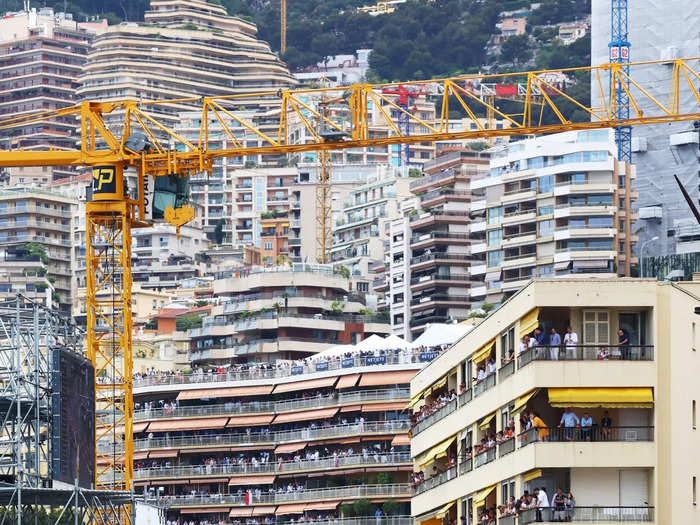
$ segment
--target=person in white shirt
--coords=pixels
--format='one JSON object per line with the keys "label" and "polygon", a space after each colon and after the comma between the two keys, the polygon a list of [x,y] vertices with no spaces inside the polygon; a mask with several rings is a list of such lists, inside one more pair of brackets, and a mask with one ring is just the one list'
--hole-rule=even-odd
{"label": "person in white shirt", "polygon": [[[543,509],[549,509],[550,506],[548,497],[545,490],[545,487],[541,487],[537,497],[537,501],[538,513],[543,512]],[[542,522],[542,519],[538,520]]]}
{"label": "person in white shirt", "polygon": [[566,359],[568,360],[572,360],[576,358],[576,347],[578,344],[578,338],[577,334],[573,330],[571,326],[569,326],[565,335],[564,336],[564,340]]}

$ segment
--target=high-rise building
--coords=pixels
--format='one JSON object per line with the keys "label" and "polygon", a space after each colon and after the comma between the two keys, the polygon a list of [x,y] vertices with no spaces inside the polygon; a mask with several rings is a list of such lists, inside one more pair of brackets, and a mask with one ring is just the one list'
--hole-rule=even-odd
{"label": "high-rise building", "polygon": [[629,276],[636,259],[631,253],[637,238],[631,227],[636,217],[631,208],[637,194],[630,188],[635,172],[633,166],[616,160],[616,147],[611,129],[562,133],[514,142],[491,151],[491,169],[488,176],[471,182],[472,190],[484,195],[471,201],[471,213],[475,218],[471,225],[471,233],[482,236],[482,242],[471,242],[472,255],[484,257],[481,263],[474,262],[470,270],[476,281],[483,277],[484,285],[471,287],[471,295],[491,303],[501,302],[524,286],[531,278],[583,274],[593,277],[617,275]]}
{"label": "high-rise building", "polygon": [[78,201],[63,195],[33,188],[15,188],[0,192],[0,287],[3,298],[13,297],[19,293],[69,313],[74,295],[72,283],[73,255],[71,238],[73,211]]}
{"label": "high-rise building", "polygon": [[446,153],[426,163],[423,168],[424,176],[410,182],[410,191],[414,198],[403,202],[401,217],[391,222],[389,228],[389,248],[385,266],[375,290],[385,294],[384,309],[390,312],[393,333],[411,341],[426,329],[427,323],[441,323],[466,319],[473,304],[480,298],[470,296],[471,281],[470,266],[472,262],[469,206],[472,198],[471,181],[486,174],[489,168],[489,153],[464,150]]}
{"label": "high-rise building", "polygon": [[[658,283],[652,280],[571,278],[535,280],[418,373],[410,383],[414,413],[411,446],[417,482],[411,508],[417,522],[426,525],[445,521],[474,525],[491,521],[509,525],[545,522],[697,523],[700,519],[696,494],[700,461],[693,451],[696,446],[697,402],[696,309],[700,301],[700,283]],[[558,345],[521,345],[521,338],[536,331],[566,333],[569,326],[573,335]],[[540,504],[531,505],[531,497],[540,497]],[[448,392],[450,402],[438,405]]]}
{"label": "high-rise building", "polygon": [[[295,83],[286,66],[272,53],[268,44],[257,39],[255,25],[235,16],[229,16],[223,6],[203,0],[153,0],[145,16],[145,23],[126,22],[108,29],[93,41],[80,81],[79,96],[84,99],[97,100],[132,99],[143,100],[192,98],[283,89]],[[180,120],[179,113],[199,106],[199,101],[180,102],[152,107],[147,110],[166,125],[172,127]],[[116,126],[122,117],[117,115],[106,119]]]}
{"label": "high-rise building", "polygon": [[[677,175],[696,204],[700,195],[699,187],[700,157],[697,152],[700,141],[700,129],[692,122],[674,122],[654,125],[635,126],[632,132],[632,163],[636,166],[637,176],[632,188],[640,194],[634,208],[639,214],[639,220],[634,226],[633,232],[640,237],[635,252],[636,256],[664,255],[685,252],[679,245],[686,240],[700,235],[700,229],[672,176]],[[700,18],[700,3],[681,0],[639,0],[629,3],[628,25],[630,48],[630,58],[633,62],[698,56],[700,36],[693,25],[686,22]],[[592,0],[591,57],[593,65],[609,62],[610,22],[610,2],[606,0]],[[673,64],[662,65],[635,66],[631,78],[639,80],[656,100],[667,100],[669,71]],[[697,106],[696,92],[681,78],[678,103],[681,112],[693,112]],[[638,109],[646,115],[658,110],[650,98],[640,97]],[[594,106],[598,103],[598,89],[593,81],[591,95]],[[643,246],[654,237],[644,254],[640,253]]]}
{"label": "high-rise building", "polygon": [[383,261],[386,250],[385,245],[389,240],[389,223],[399,216],[400,204],[403,199],[410,195],[409,186],[411,179],[401,176],[390,168],[379,173],[377,177],[350,191],[349,199],[344,203],[342,212],[335,220],[332,228],[333,244],[331,251],[332,264],[346,266],[352,275],[369,275],[374,262]]}
{"label": "high-rise building", "polygon": [[[52,8],[42,8],[38,11],[33,8],[28,11],[7,14],[0,19],[0,118],[8,119],[24,113],[54,110],[70,106],[76,103],[77,79],[85,63],[89,45],[95,33],[83,29],[68,13],[55,13]],[[74,149],[79,136],[78,122],[72,115],[34,122],[3,132],[0,142],[3,149]],[[55,179],[66,177],[74,173],[69,167],[26,167],[22,168],[9,168],[4,183],[10,186],[34,183],[47,186]]]}

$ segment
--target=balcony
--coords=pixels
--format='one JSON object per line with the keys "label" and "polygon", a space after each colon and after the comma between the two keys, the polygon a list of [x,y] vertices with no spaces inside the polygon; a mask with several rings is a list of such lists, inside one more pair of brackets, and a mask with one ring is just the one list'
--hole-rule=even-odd
{"label": "balcony", "polygon": [[426,254],[411,258],[410,263],[411,267],[422,264],[435,262],[458,263],[466,264],[472,259],[469,253],[452,253],[436,252],[434,253]]}
{"label": "balcony", "polygon": [[439,222],[442,223],[451,223],[466,224],[470,222],[469,214],[465,212],[447,211],[438,210],[438,211],[421,214],[412,215],[409,220],[413,229],[422,227]]}
{"label": "balcony", "polygon": [[388,401],[410,399],[410,389],[384,389],[349,392],[341,392],[337,395],[324,396],[298,400],[266,401],[249,400],[245,403],[235,402],[210,405],[179,407],[172,409],[162,409],[138,410],[134,411],[134,421],[139,421],[185,417],[195,417],[229,415],[252,413],[278,413],[297,410],[337,406],[341,406],[357,402]]}
{"label": "balcony", "polygon": [[411,248],[417,249],[424,246],[436,244],[441,244],[445,243],[450,244],[458,244],[463,245],[471,242],[468,234],[434,231],[436,232],[414,235],[411,239]]}
{"label": "balcony", "polygon": [[226,465],[192,465],[135,469],[134,474],[134,480],[146,479],[153,480],[157,479],[182,478],[184,484],[189,479],[204,476],[208,477],[226,475],[270,473],[279,474],[298,472],[319,471],[331,471],[335,468],[350,466],[372,467],[378,465],[395,465],[400,463],[409,464],[413,463],[409,452],[398,453],[382,452],[382,453],[355,454],[350,456],[324,457],[317,460],[295,460],[279,462],[275,461],[256,464],[242,464],[234,463]]}
{"label": "balcony", "polygon": [[596,345],[584,345],[553,347],[547,346],[537,346],[529,348],[518,355],[518,369],[521,369],[534,361],[602,361],[613,360],[636,361],[654,361],[654,345],[631,345],[627,346],[598,344]]}
{"label": "balcony", "polygon": [[[253,504],[279,504],[304,501],[339,500],[346,499],[351,500],[363,498],[376,498],[411,497],[412,490],[409,484],[382,484],[380,485],[359,485],[327,488],[311,489],[300,491],[277,493],[262,493],[253,495]],[[179,496],[169,496],[160,503],[167,507],[174,508],[208,505],[223,505],[228,506],[235,505],[246,506],[246,493],[238,494],[212,494],[200,496],[187,495]]]}

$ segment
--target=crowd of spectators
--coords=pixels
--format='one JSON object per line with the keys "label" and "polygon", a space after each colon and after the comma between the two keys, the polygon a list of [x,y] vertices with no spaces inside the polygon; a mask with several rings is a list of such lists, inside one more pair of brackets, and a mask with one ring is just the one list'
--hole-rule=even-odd
{"label": "crowd of spectators", "polygon": [[[573,520],[575,511],[575,498],[570,491],[564,492],[561,488],[557,488],[550,500],[545,487],[535,488],[531,495],[527,490],[519,499],[511,496],[506,504],[485,511],[479,518],[478,523],[495,523],[496,510],[499,518],[519,515],[527,511],[535,511],[535,522],[569,522]],[[485,515],[489,519],[482,519]]]}
{"label": "crowd of spectators", "polygon": [[419,423],[457,399],[457,395],[454,390],[450,390],[442,394],[435,396],[432,401],[423,405],[417,412],[413,412],[411,416],[411,424],[414,426]]}

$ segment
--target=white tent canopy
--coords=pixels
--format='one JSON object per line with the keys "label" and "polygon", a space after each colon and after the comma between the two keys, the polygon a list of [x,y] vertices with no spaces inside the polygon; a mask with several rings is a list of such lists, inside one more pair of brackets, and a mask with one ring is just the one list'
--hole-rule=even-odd
{"label": "white tent canopy", "polygon": [[445,345],[452,345],[472,329],[475,326],[471,324],[452,324],[436,323],[428,325],[427,329],[411,344],[412,348],[422,347],[420,346],[431,347]]}
{"label": "white tent canopy", "polygon": [[359,351],[373,351],[376,349],[383,348],[384,340],[379,336],[373,333],[371,336],[361,341],[355,345],[355,349]]}
{"label": "white tent canopy", "polygon": [[326,349],[312,356],[315,359],[320,359],[322,360],[335,357],[339,357],[343,356],[348,353],[353,353],[357,350],[355,346],[351,345],[337,345]]}
{"label": "white tent canopy", "polygon": [[381,348],[388,349],[394,349],[398,348],[403,349],[409,347],[410,345],[400,337],[393,334],[390,335],[383,339],[384,346]]}

